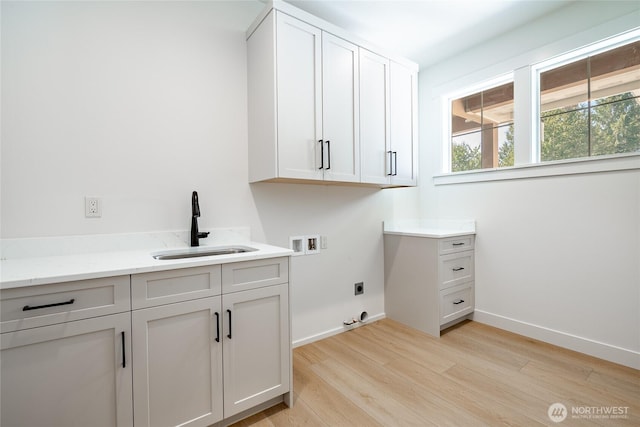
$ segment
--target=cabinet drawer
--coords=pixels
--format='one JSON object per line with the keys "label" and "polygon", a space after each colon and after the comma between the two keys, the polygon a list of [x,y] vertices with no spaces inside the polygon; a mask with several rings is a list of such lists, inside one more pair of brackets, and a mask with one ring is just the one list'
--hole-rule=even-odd
{"label": "cabinet drawer", "polygon": [[463,253],[441,256],[439,258],[439,267],[440,289],[443,289],[451,287],[474,280],[474,251],[468,251]]}
{"label": "cabinet drawer", "polygon": [[445,324],[467,314],[471,313],[474,308],[474,291],[473,284],[469,283],[458,287],[441,291],[440,298],[440,316],[441,314],[440,325]]}
{"label": "cabinet drawer", "polygon": [[26,329],[117,313],[125,312],[130,310],[130,280],[128,275],[113,277],[36,286],[0,290],[0,306],[1,332],[6,332]]}
{"label": "cabinet drawer", "polygon": [[221,294],[221,270],[220,265],[180,269],[132,275],[131,286],[132,308],[137,309],[213,296]]}
{"label": "cabinet drawer", "polygon": [[465,251],[474,249],[474,235],[468,235],[456,237],[443,239],[439,240],[439,254],[443,255]]}
{"label": "cabinet drawer", "polygon": [[242,262],[223,265],[222,272],[222,289],[223,293],[227,293],[286,283],[288,282],[288,258],[286,257],[268,259]]}

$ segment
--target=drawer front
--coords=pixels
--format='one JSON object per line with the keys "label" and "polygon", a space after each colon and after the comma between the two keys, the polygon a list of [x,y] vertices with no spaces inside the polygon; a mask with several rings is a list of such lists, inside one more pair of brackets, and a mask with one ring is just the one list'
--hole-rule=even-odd
{"label": "drawer front", "polygon": [[288,283],[288,257],[282,257],[280,258],[275,258],[227,264],[223,265],[222,270],[222,290],[224,294],[234,292],[258,288],[272,285]]}
{"label": "drawer front", "polygon": [[441,256],[439,258],[439,275],[440,289],[445,289],[467,282],[474,280],[474,251],[468,251],[463,253]]}
{"label": "drawer front", "polygon": [[441,291],[440,298],[440,324],[442,325],[474,311],[474,288],[472,282],[458,287]]}
{"label": "drawer front", "polygon": [[111,314],[126,312],[130,310],[130,279],[128,275],[122,276],[35,286],[0,290],[0,307],[1,329],[3,333]]}
{"label": "drawer front", "polygon": [[137,309],[214,296],[221,294],[221,270],[220,265],[180,269],[132,275],[131,286],[132,308]]}
{"label": "drawer front", "polygon": [[467,235],[456,237],[443,239],[439,240],[439,254],[443,255],[465,251],[474,249],[474,245],[475,235]]}

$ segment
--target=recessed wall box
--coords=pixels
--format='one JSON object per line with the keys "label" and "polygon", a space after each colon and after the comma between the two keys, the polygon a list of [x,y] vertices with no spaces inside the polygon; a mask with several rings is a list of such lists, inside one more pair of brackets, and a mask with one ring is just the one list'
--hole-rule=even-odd
{"label": "recessed wall box", "polygon": [[306,238],[306,242],[305,253],[308,254],[314,254],[319,253],[320,249],[320,236],[318,235],[313,235],[311,236],[307,236]]}
{"label": "recessed wall box", "polygon": [[289,244],[290,248],[291,249],[295,252],[291,255],[296,256],[303,255],[305,254],[305,250],[306,238],[303,236],[295,236],[289,238],[290,246]]}

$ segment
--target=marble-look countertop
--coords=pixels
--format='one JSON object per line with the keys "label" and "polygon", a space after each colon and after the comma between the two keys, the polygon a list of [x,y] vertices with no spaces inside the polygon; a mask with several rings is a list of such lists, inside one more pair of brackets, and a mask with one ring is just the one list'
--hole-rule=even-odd
{"label": "marble-look countertop", "polygon": [[409,219],[407,220],[384,221],[383,232],[386,234],[400,235],[417,237],[440,238],[454,237],[472,234],[475,234],[475,220],[445,220],[423,219]]}
{"label": "marble-look countertop", "polygon": [[171,232],[92,236],[76,236],[49,238],[3,239],[0,263],[0,289],[5,289],[62,282],[192,267],[221,264],[291,255],[293,251],[289,249],[250,241],[247,229],[235,229],[211,230],[214,238],[202,239],[200,249],[215,246],[246,246],[257,250],[243,253],[169,260],[156,260],[150,254],[160,251],[189,248],[185,238],[186,232]]}

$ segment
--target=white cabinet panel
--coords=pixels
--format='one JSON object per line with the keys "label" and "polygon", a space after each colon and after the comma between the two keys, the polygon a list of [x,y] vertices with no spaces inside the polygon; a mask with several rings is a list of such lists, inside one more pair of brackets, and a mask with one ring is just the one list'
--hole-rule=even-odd
{"label": "white cabinet panel", "polygon": [[290,344],[288,310],[288,286],[284,284],[228,294],[223,296],[224,325],[224,341],[223,350],[225,363],[224,376],[225,391],[224,396],[224,412],[226,417],[236,414],[274,397],[287,393],[290,389]]}
{"label": "white cabinet panel", "polygon": [[92,426],[132,426],[131,361],[130,312],[1,334],[1,426],[45,426],[49,427]]}
{"label": "white cabinet panel", "polygon": [[287,178],[310,179],[322,179],[324,173],[321,169],[320,149],[322,136],[321,61],[321,30],[280,12],[277,16],[276,36],[277,98],[277,141],[270,142],[263,140],[258,143],[276,143],[278,160],[278,176]]}
{"label": "white cabinet panel", "polygon": [[360,182],[360,167],[358,106],[359,102],[358,71],[358,46],[324,32],[322,32],[322,76],[323,146],[321,152],[324,156],[322,164],[325,180],[348,182]]}
{"label": "white cabinet panel", "polygon": [[135,426],[207,426],[223,419],[222,404],[222,346],[219,334],[221,329],[220,296],[133,311],[132,317],[133,331]]}
{"label": "white cabinet panel", "polygon": [[389,138],[389,59],[360,48],[360,94],[361,98],[360,111],[360,134],[362,182],[384,184],[389,182],[390,167],[389,162],[391,157],[388,152]]}
{"label": "white cabinet panel", "polygon": [[417,132],[418,128],[417,77],[417,73],[398,63],[390,61],[390,136],[391,166],[391,184],[412,186],[417,184],[418,139]]}

